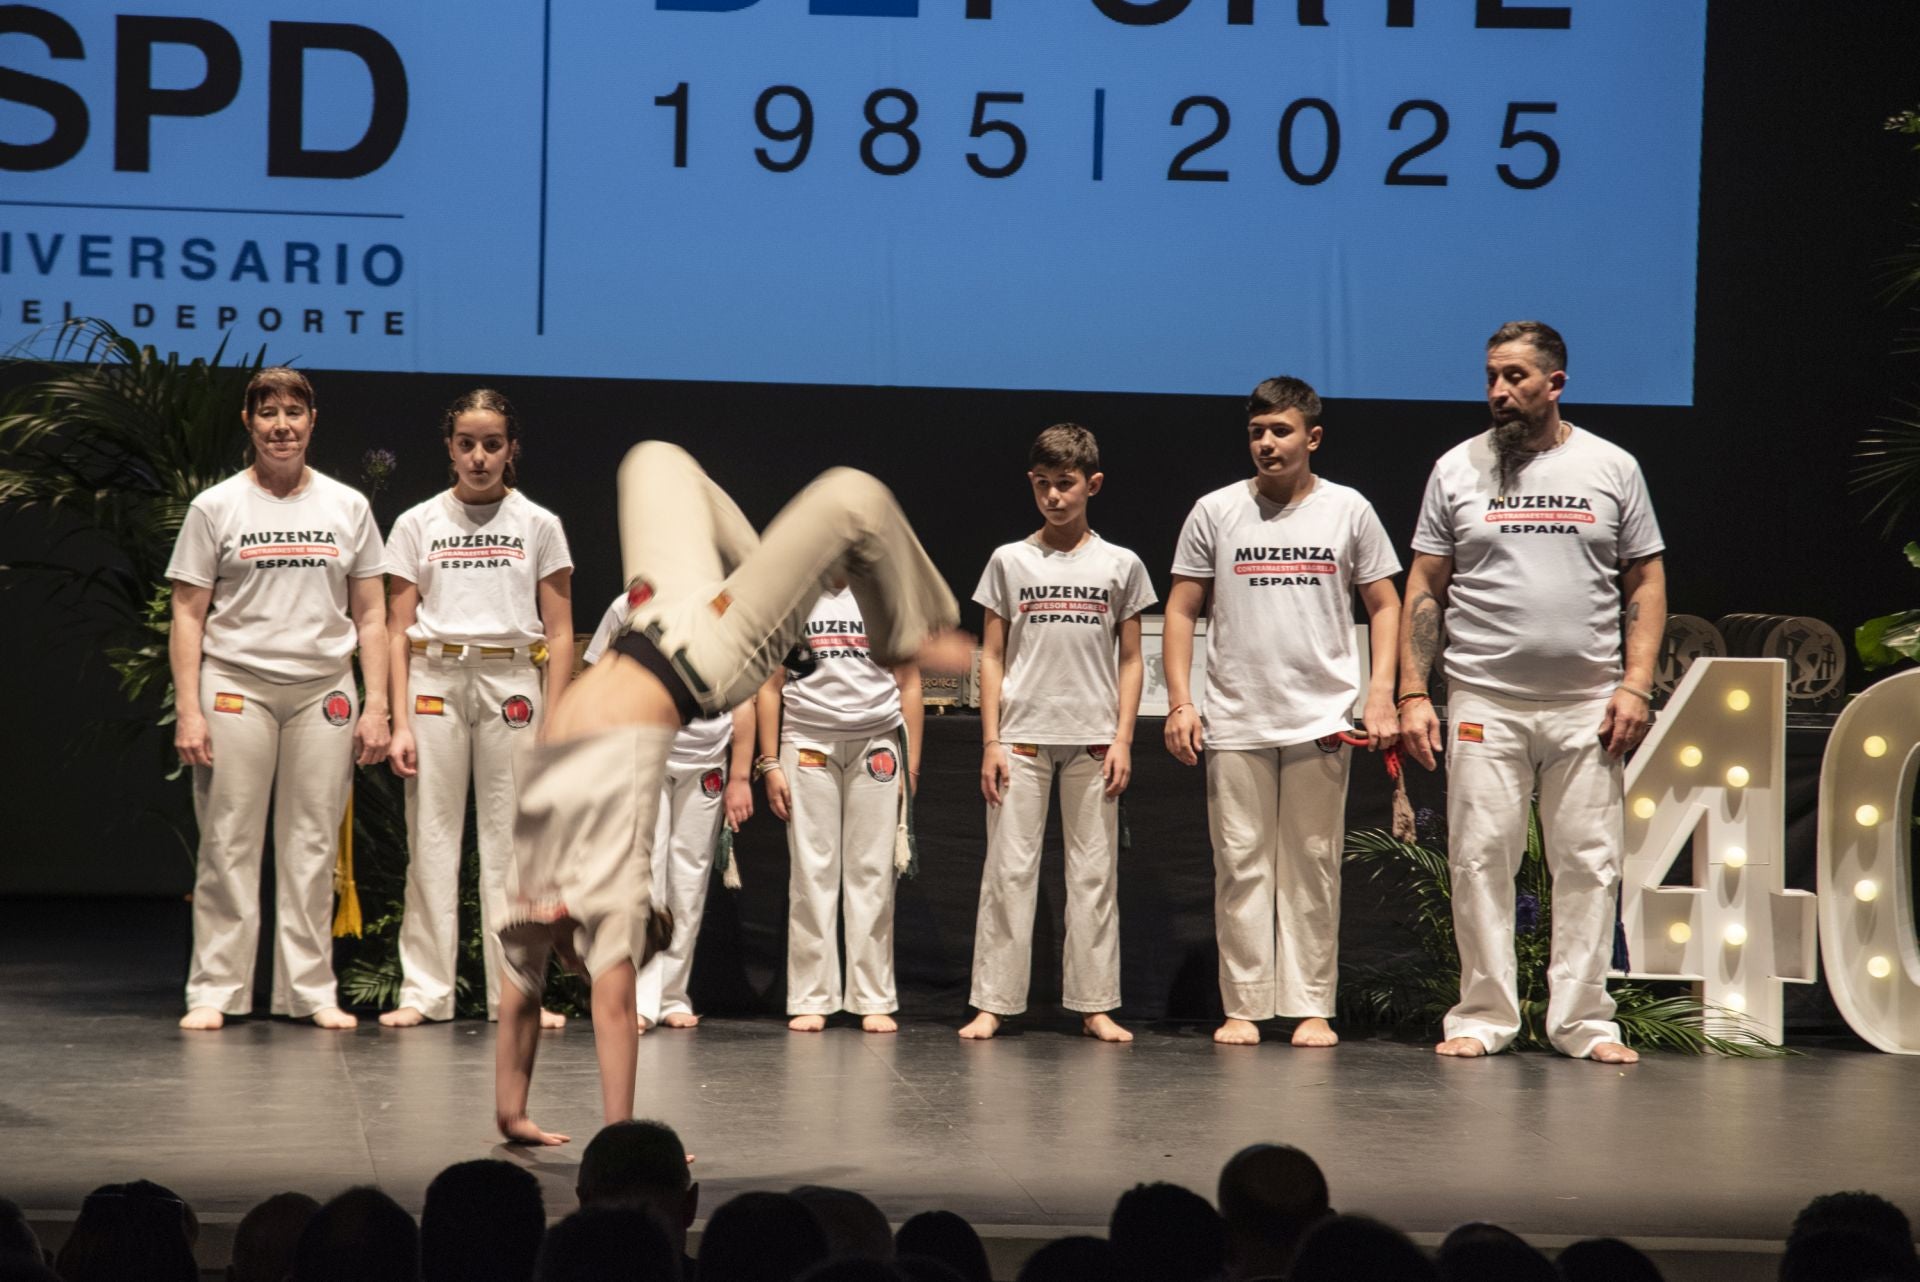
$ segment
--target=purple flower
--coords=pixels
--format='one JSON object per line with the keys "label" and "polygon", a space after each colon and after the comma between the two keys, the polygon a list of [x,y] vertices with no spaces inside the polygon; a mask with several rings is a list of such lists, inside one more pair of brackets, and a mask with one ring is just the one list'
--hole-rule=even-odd
{"label": "purple flower", "polygon": [[376,495],[390,482],[398,464],[397,456],[393,451],[382,448],[370,448],[363,455],[361,461],[363,481],[367,488]]}
{"label": "purple flower", "polygon": [[1539,926],[1540,912],[1540,903],[1536,896],[1527,892],[1521,892],[1517,895],[1515,914],[1517,932],[1521,934],[1531,934]]}

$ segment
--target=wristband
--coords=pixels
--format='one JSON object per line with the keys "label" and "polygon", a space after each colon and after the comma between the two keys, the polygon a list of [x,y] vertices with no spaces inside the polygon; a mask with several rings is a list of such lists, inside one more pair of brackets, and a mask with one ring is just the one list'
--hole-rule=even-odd
{"label": "wristband", "polygon": [[1652,691],[1644,691],[1622,683],[1616,687],[1620,691],[1628,693],[1650,704],[1653,697]]}
{"label": "wristband", "polygon": [[778,758],[773,756],[763,756],[756,759],[753,765],[752,772],[754,780],[761,779],[771,771],[782,768]]}
{"label": "wristband", "polygon": [[1167,715],[1169,718],[1180,710],[1193,707],[1192,702],[1183,702],[1170,709]]}
{"label": "wristband", "polygon": [[1002,742],[996,738],[983,741],[983,748],[998,745]]}
{"label": "wristband", "polygon": [[1424,699],[1431,699],[1427,691],[1414,691],[1400,695],[1395,702],[1396,708],[1412,701]]}

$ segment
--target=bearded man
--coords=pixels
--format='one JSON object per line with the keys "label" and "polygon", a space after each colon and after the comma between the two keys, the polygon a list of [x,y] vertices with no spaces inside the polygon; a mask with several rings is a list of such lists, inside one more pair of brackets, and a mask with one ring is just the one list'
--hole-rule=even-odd
{"label": "bearded man", "polygon": [[[1429,770],[1446,750],[1453,915],[1462,971],[1459,1003],[1446,1015],[1440,1055],[1475,1057],[1504,1050],[1520,1030],[1514,942],[1515,876],[1525,848],[1529,800],[1537,796],[1545,854],[1552,877],[1551,992],[1544,1031],[1554,1048],[1569,1056],[1625,1065],[1639,1056],[1623,1044],[1606,984],[1624,845],[1623,759],[1648,726],[1654,666],[1666,612],[1662,541],[1639,466],[1629,453],[1561,418],[1559,404],[1568,379],[1566,343],[1552,327],[1535,320],[1503,324],[1487,343],[1486,384],[1492,427],[1443,454],[1430,475],[1414,540],[1401,633],[1399,709],[1403,745]],[[1445,735],[1426,688],[1444,624],[1449,730]]]}

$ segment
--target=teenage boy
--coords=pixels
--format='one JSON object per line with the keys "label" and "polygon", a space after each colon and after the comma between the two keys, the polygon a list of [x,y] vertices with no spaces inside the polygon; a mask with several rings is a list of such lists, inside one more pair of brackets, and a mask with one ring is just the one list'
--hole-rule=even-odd
{"label": "teenage boy", "polygon": [[[736,834],[753,812],[750,773],[754,743],[754,709],[751,700],[727,714],[699,718],[682,727],[674,739],[664,782],[654,837],[653,901],[665,904],[675,925],[671,945],[640,968],[636,985],[637,1030],[642,1034],[660,1023],[673,1028],[692,1028],[700,1022],[687,993],[721,822]],[[614,598],[583,654],[583,663],[591,666],[605,653],[629,616],[626,593]]]}
{"label": "teenage boy", "polygon": [[688,721],[724,713],[749,699],[802,634],[808,611],[827,582],[847,579],[871,627],[873,650],[893,663],[921,660],[940,671],[970,662],[972,639],[953,630],[958,607],[889,492],[871,476],[839,468],[825,474],[794,498],[759,539],[730,498],[678,447],[651,440],[631,449],[619,469],[619,518],[630,614],[610,653],[569,686],[552,707],[537,743],[524,745],[517,761],[518,805],[507,924],[501,930],[504,976],[496,1054],[496,1121],[510,1143],[565,1143],[530,1121],[526,1109],[539,1034],[538,1014],[550,951],[579,966],[589,978],[605,1122],[631,1118],[636,1066],[635,968],[658,950],[651,901],[653,827],[673,738]]}
{"label": "teenage boy", "polygon": [[1103,1041],[1128,1042],[1133,1036],[1106,1013],[1121,1004],[1116,871],[1119,798],[1131,779],[1130,750],[1143,681],[1139,613],[1157,599],[1139,556],[1100,538],[1088,525],[1087,502],[1103,485],[1096,440],[1087,428],[1069,423],[1046,428],[1030,449],[1028,479],[1044,523],[1037,533],[996,549],[973,596],[985,609],[981,666],[982,791],[987,803],[988,851],[981,886],[970,1001],[979,1013],[959,1031],[962,1038],[985,1039],[1026,1008],[1039,862],[1054,779],[1059,776],[1067,883],[1062,1005],[1082,1015],[1084,1032]]}
{"label": "teenage boy", "polygon": [[[1247,439],[1256,475],[1204,496],[1188,516],[1177,547],[1164,633],[1164,661],[1171,709],[1163,729],[1169,752],[1191,766],[1205,747],[1210,834],[1216,866],[1216,920],[1225,1021],[1213,1036],[1224,1044],[1256,1044],[1261,1019],[1295,1017],[1294,1046],[1332,1046],[1341,863],[1350,754],[1337,736],[1348,730],[1358,682],[1351,603],[1356,590],[1368,614],[1373,665],[1363,721],[1370,751],[1385,750],[1398,739],[1393,693],[1400,602],[1391,580],[1401,566],[1372,506],[1357,491],[1313,475],[1310,457],[1322,444],[1321,398],[1298,378],[1278,376],[1255,387],[1247,406]],[[1195,711],[1189,679],[1194,627],[1212,593],[1204,718]]]}

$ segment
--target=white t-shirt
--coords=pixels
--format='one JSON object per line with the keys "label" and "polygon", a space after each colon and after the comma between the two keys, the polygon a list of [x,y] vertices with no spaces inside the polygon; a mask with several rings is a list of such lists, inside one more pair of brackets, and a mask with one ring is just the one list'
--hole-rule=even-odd
{"label": "white t-shirt", "polygon": [[394,524],[387,543],[386,572],[417,584],[420,591],[418,612],[407,632],[409,639],[502,647],[527,646],[544,639],[545,631],[538,611],[537,583],[549,575],[573,565],[559,518],[515,491],[493,504],[469,505],[456,500],[450,489],[406,511]]}
{"label": "white t-shirt", "polygon": [[1429,478],[1412,547],[1417,552],[1452,557],[1453,565],[1445,612],[1447,679],[1527,699],[1564,700],[1605,697],[1621,676],[1620,563],[1662,551],[1664,546],[1638,463],[1623,449],[1569,424],[1568,440],[1533,457],[1518,475],[1512,495],[1499,496],[1491,430],[1461,443],[1439,458]]}
{"label": "white t-shirt", "polygon": [[[682,726],[675,736],[668,763],[671,770],[693,769],[723,764],[730,746],[733,726],[731,712],[697,719]],[[598,661],[625,623],[631,612],[627,594],[623,591],[613,599],[582,655],[583,664],[590,665]]]}
{"label": "white t-shirt", "polygon": [[1109,543],[1094,534],[1070,553],[1049,549],[1035,536],[997,548],[972,598],[1007,622],[999,732],[1003,743],[1106,745],[1116,735],[1118,716],[1117,649],[1119,626],[1157,600],[1143,562],[1133,552]]}
{"label": "white t-shirt", "polygon": [[822,595],[807,621],[803,643],[809,647],[818,666],[806,678],[790,677],[785,683],[781,741],[807,740],[832,741],[868,737],[894,730],[903,724],[900,694],[893,672],[872,662],[866,626],[850,588]]}
{"label": "white t-shirt", "polygon": [[282,500],[257,487],[246,470],[212,486],[191,502],[166,571],[166,578],[213,589],[202,645],[203,656],[280,685],[315,680],[341,672],[357,645],[357,632],[349,610],[348,580],[381,576],[385,552],[367,500],[357,491],[310,468],[308,484],[297,494]]}
{"label": "white t-shirt", "polygon": [[1235,750],[1295,745],[1350,728],[1350,713],[1358,693],[1352,605],[1355,587],[1392,577],[1401,565],[1371,504],[1354,489],[1318,477],[1305,497],[1283,508],[1260,496],[1251,478],[1202,496],[1189,515],[1179,538],[1173,568],[1175,575],[1213,581],[1206,670],[1204,738],[1208,748]]}

